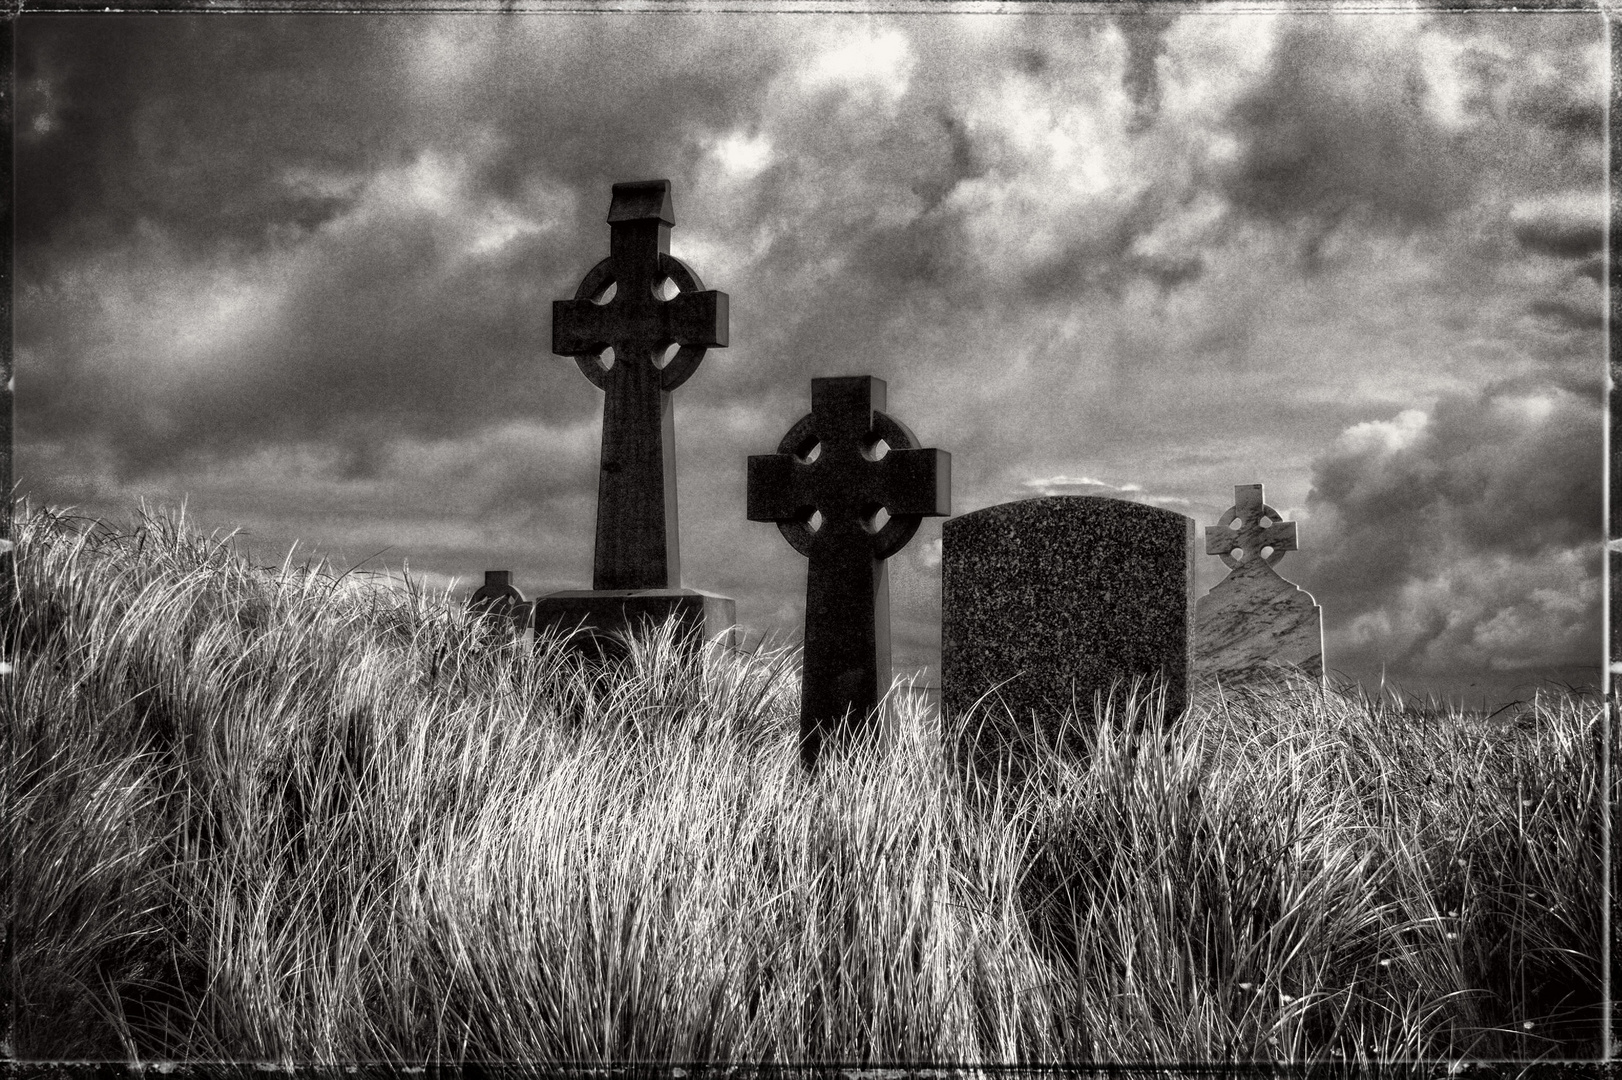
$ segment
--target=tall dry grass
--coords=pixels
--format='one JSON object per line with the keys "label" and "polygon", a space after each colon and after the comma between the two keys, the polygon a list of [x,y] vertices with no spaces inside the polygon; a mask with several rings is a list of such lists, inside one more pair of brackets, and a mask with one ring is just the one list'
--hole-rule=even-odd
{"label": "tall dry grass", "polygon": [[1057,750],[1064,732],[1026,728],[999,757],[968,765],[928,710],[898,695],[898,739],[833,753],[811,777],[796,762],[797,657],[683,649],[665,632],[635,645],[622,665],[594,669],[556,640],[529,647],[406,582],[250,565],[228,540],[201,538],[178,515],[143,512],[121,532],[31,508],[18,515],[18,606],[5,614],[13,654],[7,820],[20,1057],[421,1063],[428,1060],[878,1062],[1373,1060],[1596,1055],[1601,906],[1598,702],[1576,694],[1542,697],[1508,727],[1290,683],[1234,692],[1208,687],[1182,722],[1169,726],[1145,693],[1105,703],[1080,755]]}

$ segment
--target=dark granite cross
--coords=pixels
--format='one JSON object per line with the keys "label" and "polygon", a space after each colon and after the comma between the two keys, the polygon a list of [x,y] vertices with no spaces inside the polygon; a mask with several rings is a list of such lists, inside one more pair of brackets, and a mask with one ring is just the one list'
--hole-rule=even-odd
{"label": "dark granite cross", "polygon": [[[680,588],[673,416],[670,393],[694,372],[708,348],[728,345],[728,295],[704,288],[698,276],[668,252],[673,217],[669,180],[613,184],[610,212],[610,255],[585,275],[573,299],[553,302],[553,352],[573,357],[586,377],[605,392],[593,587],[598,590]],[[661,368],[660,359],[672,343],[680,348]],[[612,366],[604,366],[601,356],[612,347]],[[667,299],[669,283],[680,291]]]}
{"label": "dark granite cross", "polygon": [[[1205,530],[1207,554],[1219,555],[1231,571],[1244,565],[1259,566],[1254,558],[1268,545],[1274,550],[1265,560],[1267,567],[1276,564],[1286,551],[1297,550],[1296,523],[1281,521],[1279,513],[1263,501],[1263,484],[1235,485],[1234,492],[1235,503],[1222,517],[1217,526],[1207,526]],[[1242,554],[1237,558],[1231,553],[1238,549]],[[1265,526],[1260,523],[1265,520],[1271,523]]]}
{"label": "dark granite cross", "polygon": [[[872,376],[812,379],[812,411],[789,429],[775,454],[749,457],[747,519],[775,522],[789,543],[808,559],[801,716],[801,757],[807,767],[814,766],[825,738],[840,725],[864,726],[886,690],[891,679],[887,574],[884,562],[912,538],[923,517],[950,514],[950,454],[936,449],[922,449],[909,429],[882,411],[886,403],[886,383]],[[881,509],[891,516],[880,526],[874,520]]]}

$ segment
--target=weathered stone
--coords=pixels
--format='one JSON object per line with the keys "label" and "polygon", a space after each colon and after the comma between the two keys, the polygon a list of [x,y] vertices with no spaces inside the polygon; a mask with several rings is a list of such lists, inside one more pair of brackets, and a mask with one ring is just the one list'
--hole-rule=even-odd
{"label": "weathered stone", "polygon": [[1321,611],[1312,596],[1281,577],[1272,567],[1289,551],[1298,550],[1295,522],[1282,522],[1277,512],[1264,501],[1262,484],[1235,486],[1235,502],[1216,526],[1206,527],[1206,553],[1220,555],[1231,572],[1197,602],[1196,641],[1196,671],[1232,684],[1267,670],[1298,669],[1321,682],[1324,673]]}
{"label": "weathered stone", "polygon": [[[728,305],[726,293],[705,290],[697,275],[667,252],[673,219],[669,180],[615,184],[609,215],[611,254],[585,275],[573,300],[554,301],[553,352],[572,357],[589,380],[605,392],[593,589],[604,590],[677,588],[680,580],[673,417],[670,393],[693,374],[708,348],[728,344]],[[668,280],[681,292],[667,300],[656,291]],[[671,343],[680,349],[662,368],[655,363]],[[613,366],[603,367],[602,353],[613,347]]]}
{"label": "weathered stone", "polygon": [[1195,536],[1193,519],[1167,510],[1104,497],[1056,496],[1000,504],[944,522],[942,560],[942,705],[947,718],[961,717],[985,696],[984,721],[993,734],[1011,718],[1022,727],[1035,715],[1048,727],[1073,709],[1083,731],[1091,727],[1094,695],[1129,690],[1134,677],[1156,678],[1165,688],[1169,719],[1185,709],[1193,646]]}
{"label": "weathered stone", "polygon": [[555,592],[537,601],[534,628],[537,636],[550,632],[561,635],[580,630],[577,645],[599,656],[617,655],[623,651],[620,636],[629,633],[646,633],[673,617],[678,621],[677,633],[686,639],[719,643],[730,648],[738,647],[734,600],[723,596],[687,589],[643,590],[584,590]]}
{"label": "weathered stone", "polygon": [[[924,517],[950,513],[950,455],[942,450],[920,448],[911,430],[885,413],[886,383],[871,376],[812,379],[812,411],[793,426],[781,441],[776,454],[748,458],[748,520],[775,522],[788,542],[808,560],[801,716],[801,759],[813,768],[825,740],[841,729],[867,729],[891,678],[887,573],[884,561],[906,545]],[[881,526],[875,520],[881,509],[890,516]]]}
{"label": "weathered stone", "polygon": [[511,570],[486,570],[484,583],[470,598],[469,607],[483,613],[504,614],[514,606],[523,602],[522,593],[511,583]]}
{"label": "weathered stone", "polygon": [[531,604],[525,602],[521,592],[511,584],[511,570],[486,570],[484,584],[469,598],[468,607],[471,612],[491,619],[506,618],[512,621],[515,630],[521,633],[529,626]]}
{"label": "weathered stone", "polygon": [[[708,348],[728,345],[728,299],[726,293],[705,289],[697,274],[669,254],[669,234],[674,222],[669,180],[615,184],[609,213],[610,255],[586,274],[572,300],[554,302],[553,352],[572,357],[586,377],[605,392],[593,582],[593,589],[553,593],[535,600],[532,619],[536,632],[586,630],[576,641],[601,653],[617,651],[612,639],[675,613],[684,625],[713,641],[729,628],[736,608],[729,598],[681,588],[672,392],[695,371]],[[661,368],[664,352],[673,345],[679,348]],[[613,364],[603,364],[604,351],[613,348]]]}

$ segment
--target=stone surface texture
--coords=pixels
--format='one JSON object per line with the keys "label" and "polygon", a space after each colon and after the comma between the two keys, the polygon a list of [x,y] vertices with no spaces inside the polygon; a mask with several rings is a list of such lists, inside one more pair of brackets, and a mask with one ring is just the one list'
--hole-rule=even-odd
{"label": "stone surface texture", "polygon": [[[593,587],[599,590],[680,588],[673,410],[670,393],[695,371],[707,348],[728,345],[728,299],[725,293],[705,290],[696,273],[669,254],[669,234],[674,223],[669,180],[614,184],[610,212],[610,255],[585,275],[573,299],[553,302],[553,353],[572,357],[589,380],[605,392]],[[662,368],[657,363],[672,343],[680,348]],[[614,350],[612,366],[605,368],[600,358],[608,347]],[[666,299],[662,287],[667,280],[680,291]]]}
{"label": "stone surface texture", "polygon": [[[605,393],[592,590],[571,590],[544,595],[533,602],[531,624],[535,632],[584,630],[574,643],[601,656],[623,651],[615,638],[678,617],[691,642],[721,640],[736,647],[733,600],[681,587],[672,392],[693,374],[709,348],[728,345],[728,296],[705,288],[696,273],[669,254],[669,235],[675,221],[668,179],[613,184],[609,214],[610,254],[583,277],[573,299],[553,302],[553,353],[572,357],[584,375]],[[612,365],[604,366],[604,351],[613,348]],[[662,365],[668,347],[679,347]]]}
{"label": "stone surface texture", "polygon": [[984,695],[994,694],[983,717],[988,727],[1008,723],[1005,704],[1018,725],[1029,723],[1033,712],[1047,725],[1075,704],[1079,719],[1090,725],[1095,691],[1108,696],[1117,680],[1127,686],[1135,675],[1159,677],[1166,687],[1168,716],[1175,718],[1185,706],[1193,652],[1195,532],[1193,520],[1172,511],[1104,497],[1055,496],[997,505],[946,521],[943,527],[942,576],[942,704],[947,717],[961,716]]}
{"label": "stone surface texture", "polygon": [[538,638],[549,631],[561,634],[582,630],[575,644],[598,655],[616,654],[623,649],[616,637],[631,632],[645,633],[675,615],[680,625],[678,632],[691,636],[690,640],[716,641],[736,649],[735,602],[730,598],[696,590],[667,589],[659,590],[583,590],[555,592],[535,600],[532,626]]}
{"label": "stone surface texture", "polygon": [[[824,741],[843,725],[866,730],[891,680],[887,570],[884,561],[909,542],[924,517],[950,513],[950,454],[920,447],[912,431],[885,413],[886,383],[871,376],[812,379],[812,410],[782,438],[776,454],[751,456],[748,461],[747,515],[750,521],[775,522],[788,542],[808,559],[801,716],[801,755],[806,767],[814,767]],[[890,516],[881,526],[874,520],[881,508]]]}
{"label": "stone surface texture", "polygon": [[511,570],[486,570],[484,583],[469,599],[468,606],[471,611],[492,619],[504,617],[511,620],[516,630],[521,632],[528,626],[531,605],[525,601],[521,592],[511,584]]}
{"label": "stone surface texture", "polygon": [[1284,579],[1273,568],[1286,552],[1299,549],[1295,522],[1282,522],[1277,512],[1265,502],[1262,484],[1235,486],[1235,501],[1217,526],[1206,527],[1206,553],[1221,556],[1231,572],[1196,603],[1196,672],[1233,685],[1268,670],[1297,669],[1320,681],[1324,675],[1321,610],[1311,595]]}

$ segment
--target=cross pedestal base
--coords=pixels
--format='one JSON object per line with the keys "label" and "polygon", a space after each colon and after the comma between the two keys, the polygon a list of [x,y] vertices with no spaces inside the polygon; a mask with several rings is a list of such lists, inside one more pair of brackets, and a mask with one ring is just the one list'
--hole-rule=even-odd
{"label": "cross pedestal base", "polygon": [[689,589],[629,589],[625,590],[568,590],[545,595],[534,601],[533,626],[537,637],[550,629],[565,634],[578,628],[582,631],[575,640],[579,646],[600,656],[622,653],[624,648],[613,636],[649,632],[674,616],[679,623],[678,632],[707,641],[720,639],[728,648],[738,648],[738,630],[735,619],[735,603],[731,598]]}

